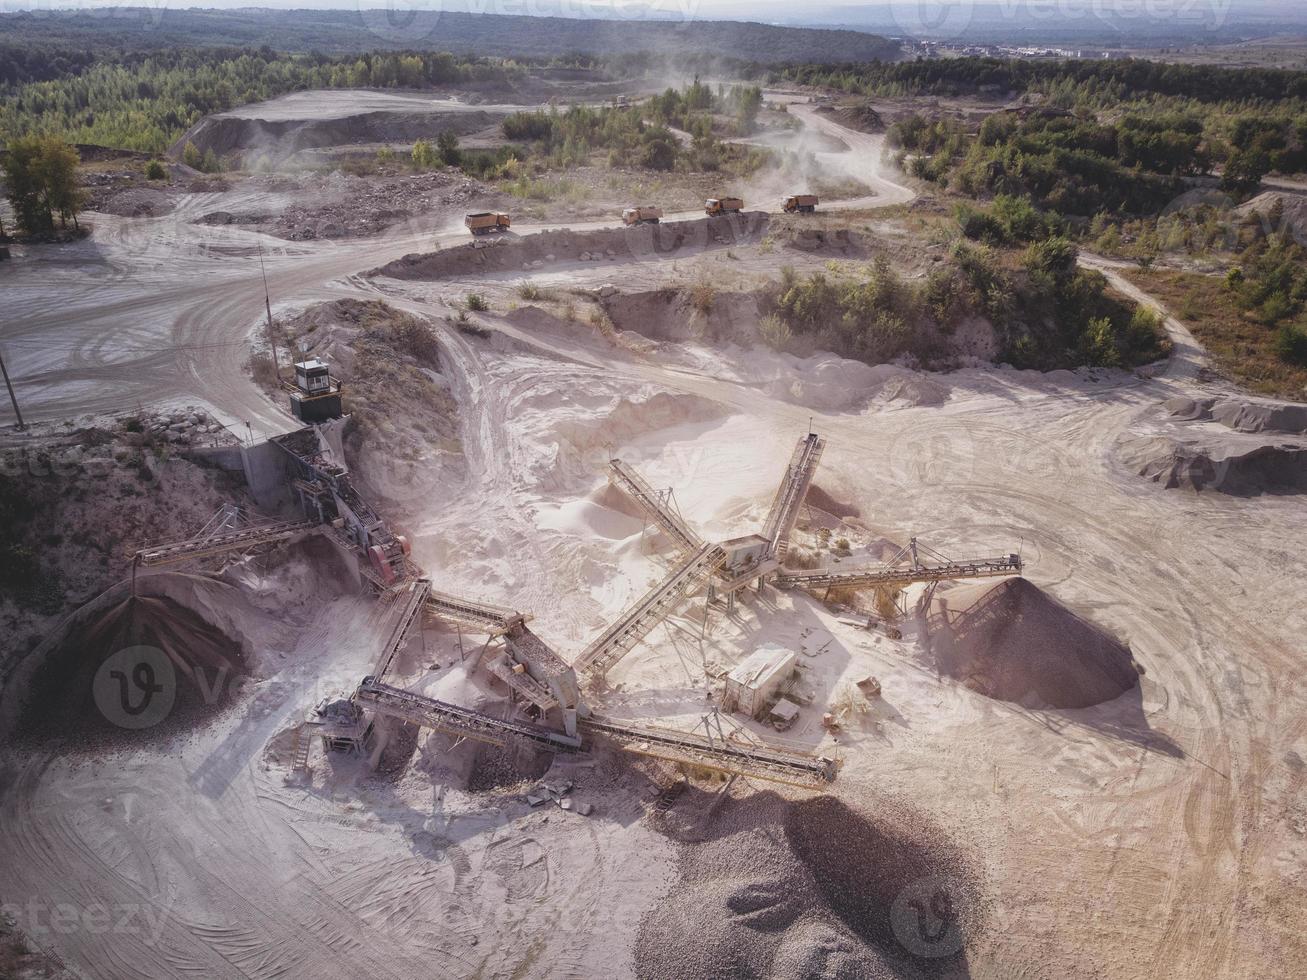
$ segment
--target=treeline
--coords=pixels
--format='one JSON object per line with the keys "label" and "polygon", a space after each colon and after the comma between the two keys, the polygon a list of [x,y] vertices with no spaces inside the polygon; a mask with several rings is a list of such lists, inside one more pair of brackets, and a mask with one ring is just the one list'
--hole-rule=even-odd
{"label": "treeline", "polygon": [[1142,60],[1091,61],[1087,60],[1047,61],[983,58],[959,58],[841,65],[805,65],[788,67],[777,74],[786,80],[871,96],[912,95],[956,96],[990,91],[1005,94],[1038,91],[1048,94],[1080,92],[1102,105],[1152,95],[1175,97],[1210,103],[1239,101],[1270,102],[1307,98],[1307,71],[1253,68],[1233,69],[1207,65],[1184,65]]}
{"label": "treeline", "polygon": [[1018,367],[1048,370],[1086,365],[1125,367],[1151,362],[1166,353],[1166,343],[1159,319],[1144,308],[1130,308],[1108,295],[1103,275],[1077,267],[1077,247],[1064,237],[1051,237],[1030,246],[1015,269],[1005,268],[1000,254],[964,243],[955,244],[950,262],[940,265],[921,283],[908,283],[893,272],[887,260],[878,260],[864,277],[842,278],[819,272],[801,278],[790,268],[783,269],[775,317],[764,325],[764,336],[776,346],[785,346],[792,337],[806,337],[817,347],[872,363],[883,363],[908,354],[927,366],[947,354],[947,336],[964,319],[979,315],[994,325],[1001,343],[1000,358]]}
{"label": "treeline", "polygon": [[38,81],[46,81],[78,75],[95,63],[97,56],[89,49],[49,48],[5,41],[0,43],[0,91],[9,86]]}
{"label": "treeline", "polygon": [[184,49],[125,55],[121,60],[98,62],[76,74],[0,89],[0,133],[7,139],[31,133],[52,134],[73,142],[160,153],[203,116],[289,92],[311,88],[416,87],[509,78],[524,69],[508,63],[461,59],[449,54],[425,52],[388,52],[349,57],[280,54],[267,47],[257,50],[215,49]]}
{"label": "treeline", "polygon": [[[671,88],[641,104],[627,107],[598,107],[573,106],[564,111],[522,111],[505,118],[501,127],[506,139],[529,143],[556,169],[587,163],[596,151],[607,151],[609,166],[636,165],[654,170],[671,171],[680,168],[714,172],[729,162],[743,162],[746,170],[758,166],[765,157],[760,151],[721,142],[718,132],[720,115],[730,117],[729,136],[753,131],[763,102],[759,86],[720,87],[715,91],[697,79],[683,90]],[[687,143],[673,132],[673,127],[690,135]]]}

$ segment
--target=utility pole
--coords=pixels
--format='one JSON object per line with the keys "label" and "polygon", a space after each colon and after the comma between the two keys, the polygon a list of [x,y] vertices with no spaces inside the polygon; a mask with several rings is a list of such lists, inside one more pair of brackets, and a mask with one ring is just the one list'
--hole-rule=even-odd
{"label": "utility pole", "polygon": [[5,366],[2,353],[0,353],[0,374],[2,374],[16,417],[16,430],[21,431],[26,430],[26,425],[23,420],[14,389]]}
{"label": "utility pole", "polygon": [[270,297],[262,251],[261,242],[258,246],[258,253],[262,278],[265,289],[265,308],[267,316],[267,322],[268,334],[271,347],[275,376],[280,383],[280,374],[274,323],[270,307]]}

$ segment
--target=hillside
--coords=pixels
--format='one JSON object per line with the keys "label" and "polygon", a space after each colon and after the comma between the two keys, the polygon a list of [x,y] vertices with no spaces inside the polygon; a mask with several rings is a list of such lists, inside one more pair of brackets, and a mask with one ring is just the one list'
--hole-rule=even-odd
{"label": "hillside", "polygon": [[548,58],[573,55],[615,55],[645,53],[674,58],[689,55],[718,55],[752,62],[857,62],[898,57],[899,45],[882,37],[855,31],[788,28],[726,21],[672,22],[580,19],[444,12],[403,12],[401,24],[386,9],[281,11],[256,8],[229,10],[117,8],[110,19],[96,13],[0,14],[0,35],[13,42],[79,47],[111,45],[133,50],[163,46],[269,46],[278,50],[335,53],[374,49],[435,50],[493,56]]}

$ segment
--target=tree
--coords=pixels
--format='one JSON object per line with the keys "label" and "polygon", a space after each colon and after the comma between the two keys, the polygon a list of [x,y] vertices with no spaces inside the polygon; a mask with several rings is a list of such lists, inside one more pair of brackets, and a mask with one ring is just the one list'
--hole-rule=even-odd
{"label": "tree", "polygon": [[196,146],[192,142],[188,141],[184,147],[182,157],[184,164],[193,169],[198,170],[202,168],[203,160],[202,155]]}
{"label": "tree", "polygon": [[162,163],[158,160],[151,160],[147,165],[145,172],[146,178],[150,180],[162,180],[167,178],[167,172]]}
{"label": "tree", "polygon": [[412,162],[415,167],[423,170],[431,169],[436,165],[437,157],[430,143],[420,138],[414,144],[411,151]]}
{"label": "tree", "polygon": [[65,226],[70,217],[77,226],[77,213],[85,203],[85,193],[77,181],[77,167],[80,161],[75,149],[55,136],[27,136],[11,141],[3,164],[7,195],[19,223],[27,232],[34,234],[53,230],[55,214]]}
{"label": "tree", "polygon": [[436,144],[440,159],[447,166],[458,166],[461,160],[461,155],[458,138],[452,131],[442,131],[437,138]]}

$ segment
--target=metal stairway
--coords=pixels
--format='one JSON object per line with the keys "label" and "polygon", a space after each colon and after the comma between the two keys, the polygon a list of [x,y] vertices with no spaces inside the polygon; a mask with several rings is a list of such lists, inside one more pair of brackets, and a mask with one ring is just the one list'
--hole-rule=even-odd
{"label": "metal stairway", "polygon": [[308,761],[313,741],[313,737],[307,725],[302,724],[295,730],[295,740],[293,748],[291,772],[298,775],[306,774],[309,770]]}
{"label": "metal stairway", "polygon": [[704,541],[688,525],[680,515],[667,506],[656,491],[631,467],[619,459],[612,459],[610,463],[610,481],[634,500],[654,523],[666,534],[683,556],[688,557],[703,547]]}
{"label": "metal stairway", "polygon": [[789,550],[789,536],[797,522],[801,506],[814,476],[825,447],[825,440],[813,432],[798,441],[772,505],[761,535],[771,542],[769,556],[783,562]]}
{"label": "metal stairway", "polygon": [[576,669],[593,677],[602,677],[676,608],[687,595],[707,581],[725,561],[726,554],[718,545],[704,544],[686,561],[675,569],[671,574],[625,611],[621,616],[586,648],[573,664]]}

